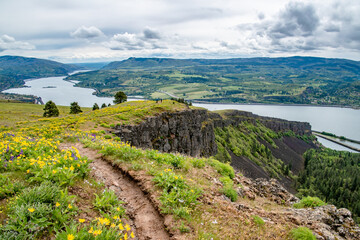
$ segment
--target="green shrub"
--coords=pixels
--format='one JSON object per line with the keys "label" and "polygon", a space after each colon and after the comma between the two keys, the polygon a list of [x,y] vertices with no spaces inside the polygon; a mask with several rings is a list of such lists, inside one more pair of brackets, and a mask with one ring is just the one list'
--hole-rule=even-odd
{"label": "green shrub", "polygon": [[290,235],[293,240],[316,240],[316,238],[313,234],[311,230],[305,227],[299,227],[295,229],[293,229],[291,230]]}
{"label": "green shrub", "polygon": [[253,215],[252,217],[255,224],[259,227],[263,227],[265,224],[264,220],[260,217],[256,215]]}
{"label": "green shrub", "polygon": [[223,184],[223,186],[222,193],[226,196],[231,199],[232,202],[235,202],[237,200],[238,196],[237,192],[236,191],[233,187],[233,181],[227,176],[225,177],[220,178],[220,180]]}
{"label": "green shrub", "polygon": [[193,157],[190,161],[193,167],[197,168],[201,168],[205,167],[205,163],[204,159],[194,158]]}
{"label": "green shrub", "polygon": [[299,208],[317,207],[325,205],[325,202],[324,202],[320,199],[317,197],[313,197],[307,196],[309,197],[304,197],[299,203],[295,203],[292,207]]}
{"label": "green shrub", "polygon": [[214,167],[217,171],[217,172],[223,176],[227,176],[231,178],[231,179],[235,177],[235,173],[233,168],[228,164],[223,163],[218,161],[214,159],[210,159],[210,163],[209,164]]}
{"label": "green shrub", "polygon": [[120,201],[117,197],[114,191],[105,189],[103,192],[100,196],[96,194],[94,195],[96,196],[95,200],[93,204],[95,209],[105,212],[108,212],[114,208],[119,207],[119,205],[123,204],[125,202]]}

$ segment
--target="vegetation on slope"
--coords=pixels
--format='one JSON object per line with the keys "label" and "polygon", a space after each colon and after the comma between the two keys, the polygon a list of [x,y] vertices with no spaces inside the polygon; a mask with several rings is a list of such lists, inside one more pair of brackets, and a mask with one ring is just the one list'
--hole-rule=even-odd
{"label": "vegetation on slope", "polygon": [[359,62],[341,59],[333,59],[306,57],[292,57],[288,58],[262,58],[205,60],[207,59],[183,59],[133,58],[124,61],[111,63],[100,70],[78,74],[68,78],[80,81],[79,86],[99,89],[99,95],[112,95],[119,90],[123,91],[128,95],[142,95],[149,99],[170,98],[169,93],[190,100],[196,100],[216,102],[263,103],[317,104],[328,105],[343,105],[355,107],[360,107],[358,94],[360,85],[359,80],[360,66]]}
{"label": "vegetation on slope", "polygon": [[[285,221],[275,227],[262,222],[261,228],[257,227],[259,221],[253,220],[243,212],[237,210],[220,196],[225,194],[233,200],[259,204],[264,200],[253,201],[245,199],[236,199],[233,189],[237,187],[233,181],[235,174],[231,167],[214,159],[202,159],[173,154],[165,154],[152,150],[137,149],[119,141],[120,140],[105,131],[110,124],[135,123],[148,116],[164,110],[176,111],[187,107],[172,101],[164,101],[160,104],[146,100],[145,102],[125,103],[94,111],[85,108],[83,113],[69,116],[69,107],[60,107],[60,117],[50,118],[42,118],[42,106],[37,105],[0,103],[1,109],[8,109],[0,112],[2,122],[0,144],[1,163],[0,180],[4,187],[0,189],[2,196],[0,218],[5,225],[0,226],[0,239],[96,239],[133,238],[133,231],[127,223],[124,207],[111,190],[106,189],[89,175],[89,160],[80,154],[76,148],[60,150],[58,145],[62,142],[76,142],[98,150],[111,162],[123,169],[127,169],[128,173],[150,179],[148,191],[158,203],[162,213],[174,218],[172,227],[169,231],[182,232],[184,239],[233,239],[239,237],[239,230],[244,239],[258,238],[265,239],[283,239],[289,236],[293,224]],[[266,211],[271,211],[282,207],[265,201]],[[257,215],[265,213],[259,211]]]}
{"label": "vegetation on slope", "polygon": [[327,149],[316,150],[312,149],[307,151],[304,155],[305,159],[305,168],[298,178],[298,190],[300,195],[305,196],[317,196],[329,203],[331,203],[339,207],[345,207],[352,211],[354,218],[357,222],[360,222],[360,154],[342,151],[338,151]]}
{"label": "vegetation on slope", "polygon": [[80,68],[73,65],[64,64],[57,62],[48,60],[33,58],[29,58],[17,56],[0,56],[0,91],[10,88],[23,86],[24,82],[24,79],[38,78],[45,77],[60,76],[69,75],[67,74]]}

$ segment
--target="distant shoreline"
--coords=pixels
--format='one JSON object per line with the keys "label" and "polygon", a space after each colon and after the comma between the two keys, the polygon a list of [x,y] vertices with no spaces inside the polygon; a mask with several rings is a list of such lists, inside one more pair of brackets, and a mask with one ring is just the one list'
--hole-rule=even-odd
{"label": "distant shoreline", "polygon": [[290,104],[272,103],[236,103],[212,102],[198,101],[194,101],[188,100],[186,101],[191,101],[192,103],[201,104],[208,104],[235,105],[261,105],[280,106],[299,106],[318,107],[324,107],[343,108],[347,108],[356,110],[360,110],[360,107],[345,106],[339,105],[321,105],[303,104]]}

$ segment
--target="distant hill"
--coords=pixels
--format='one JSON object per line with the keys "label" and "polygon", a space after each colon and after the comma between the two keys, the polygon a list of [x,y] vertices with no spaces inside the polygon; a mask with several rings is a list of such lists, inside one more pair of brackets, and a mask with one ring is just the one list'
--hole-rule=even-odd
{"label": "distant hill", "polygon": [[182,67],[197,66],[216,65],[245,67],[248,66],[260,66],[264,67],[279,66],[283,66],[289,68],[308,70],[324,69],[336,71],[345,70],[359,74],[360,70],[360,62],[344,59],[337,59],[313,57],[302,57],[297,56],[293,57],[269,58],[244,58],[222,59],[183,59],[161,58],[130,58],[126,60],[112,62],[101,69],[108,70],[126,68],[159,68]]}
{"label": "distant hill", "polygon": [[0,56],[0,91],[8,88],[20,86],[24,84],[24,79],[37,78],[46,77],[67,75],[71,72],[81,68],[81,67],[73,65],[60,63],[58,62],[43,59],[22,57],[20,56]]}
{"label": "distant hill", "polygon": [[149,99],[165,99],[174,96],[192,101],[234,103],[261,103],[327,105],[349,106],[360,109],[360,62],[344,59],[293,56],[295,57],[267,58],[203,59],[140,58],[130,58],[126,60],[111,62],[100,70],[72,75],[69,79],[81,81],[78,86],[98,89],[97,96],[112,96],[119,90],[123,91],[128,95],[141,95]]}

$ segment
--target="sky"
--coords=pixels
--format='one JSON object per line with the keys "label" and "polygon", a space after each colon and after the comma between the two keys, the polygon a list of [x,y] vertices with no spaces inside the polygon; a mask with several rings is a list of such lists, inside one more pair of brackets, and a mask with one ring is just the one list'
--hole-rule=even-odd
{"label": "sky", "polygon": [[66,63],[87,62],[103,62],[126,59],[130,57],[210,58],[265,57],[312,56],[350,59],[360,61],[360,0],[306,0],[300,1],[278,0],[10,0],[0,0],[0,55],[16,55],[49,59]]}

